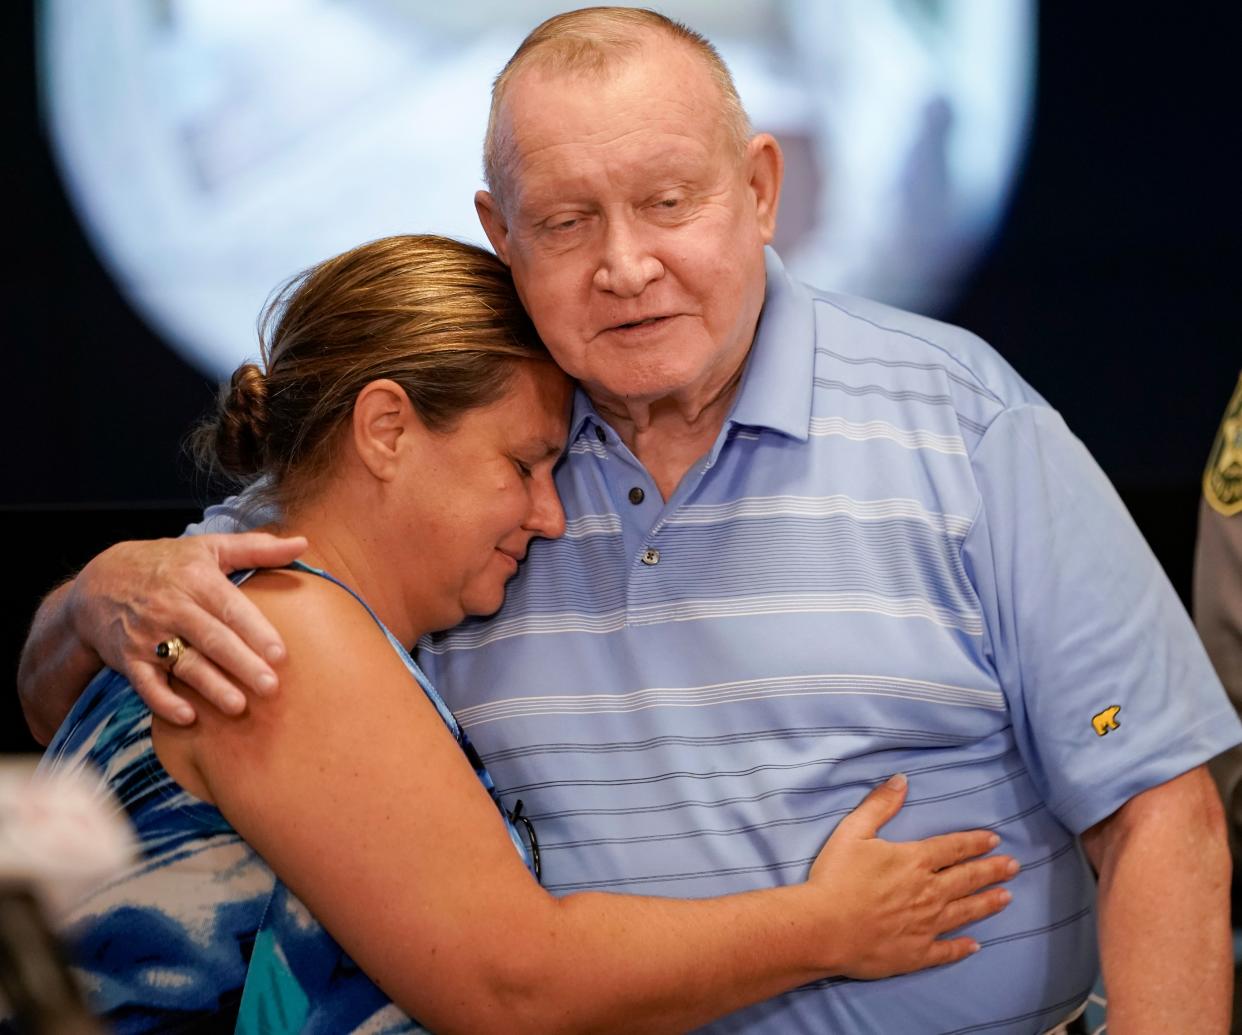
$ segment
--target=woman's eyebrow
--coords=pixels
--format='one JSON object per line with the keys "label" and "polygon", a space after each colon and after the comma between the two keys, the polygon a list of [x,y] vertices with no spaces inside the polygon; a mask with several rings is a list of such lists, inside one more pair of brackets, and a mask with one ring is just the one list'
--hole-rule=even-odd
{"label": "woman's eyebrow", "polygon": [[528,439],[518,444],[516,451],[521,454],[537,461],[558,455],[564,451],[565,445],[564,441],[554,440],[541,436]]}

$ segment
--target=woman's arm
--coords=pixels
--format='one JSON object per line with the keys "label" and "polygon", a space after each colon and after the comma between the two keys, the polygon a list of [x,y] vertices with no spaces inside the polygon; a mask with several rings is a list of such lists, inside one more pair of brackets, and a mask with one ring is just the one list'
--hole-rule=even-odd
{"label": "woman's arm", "polygon": [[256,576],[245,588],[282,634],[290,652],[280,669],[282,695],[250,700],[248,715],[230,721],[205,708],[194,731],[160,725],[155,742],[162,761],[191,789],[211,798],[372,979],[401,1007],[438,1032],[680,1031],[831,972],[871,978],[961,957],[973,947],[969,938],[937,943],[936,936],[1002,907],[1008,895],[998,890],[964,899],[980,887],[1008,877],[1007,860],[991,858],[933,872],[993,847],[994,835],[975,832],[904,845],[877,840],[873,829],[897,811],[904,790],[888,786],[840,826],[806,884],[700,901],[582,893],[555,900],[532,880],[517,856],[497,810],[436,713],[368,615],[345,593],[313,576],[282,572]]}

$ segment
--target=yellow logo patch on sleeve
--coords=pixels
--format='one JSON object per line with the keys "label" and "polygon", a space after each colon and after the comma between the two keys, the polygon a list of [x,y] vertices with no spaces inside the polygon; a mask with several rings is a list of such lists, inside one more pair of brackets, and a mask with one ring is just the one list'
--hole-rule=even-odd
{"label": "yellow logo patch on sleeve", "polygon": [[1117,718],[1121,705],[1112,705],[1092,717],[1092,725],[1095,732],[1098,736],[1105,736],[1110,730],[1119,728]]}

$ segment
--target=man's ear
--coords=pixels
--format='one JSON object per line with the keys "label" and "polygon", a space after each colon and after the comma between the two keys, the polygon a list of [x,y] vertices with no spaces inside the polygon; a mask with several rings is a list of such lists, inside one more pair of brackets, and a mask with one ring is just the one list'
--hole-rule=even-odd
{"label": "man's ear", "polygon": [[490,191],[478,190],[475,196],[475,207],[481,224],[497,256],[507,265],[509,264],[508,249],[508,227],[498,199]]}
{"label": "man's ear", "polygon": [[424,428],[404,390],[392,380],[382,379],[370,383],[364,387],[355,400],[352,417],[352,440],[359,459],[375,478],[381,481],[390,481],[396,476],[400,454]]}
{"label": "man's ear", "polygon": [[761,133],[752,138],[747,147],[745,162],[749,186],[755,198],[757,220],[765,244],[771,243],[775,233],[783,176],[784,156],[776,139],[771,134]]}

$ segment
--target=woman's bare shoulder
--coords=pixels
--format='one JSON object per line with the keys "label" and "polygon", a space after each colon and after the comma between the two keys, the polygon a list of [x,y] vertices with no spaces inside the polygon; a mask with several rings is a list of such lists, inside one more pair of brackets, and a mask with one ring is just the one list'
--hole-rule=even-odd
{"label": "woman's bare shoulder", "polygon": [[[273,569],[256,573],[241,587],[278,630],[286,646],[286,658],[274,666],[281,686],[272,701],[287,697],[290,707],[310,701],[343,701],[357,697],[360,685],[382,698],[385,690],[403,695],[413,679],[404,661],[365,605],[348,590],[321,575],[292,569]],[[265,701],[256,697],[255,704]]]}
{"label": "woman's bare shoulder", "polygon": [[233,779],[233,764],[243,761],[251,769],[262,755],[273,757],[291,749],[296,756],[332,742],[366,742],[395,710],[419,709],[423,697],[405,663],[365,607],[346,590],[319,575],[290,569],[273,569],[255,573],[241,587],[282,635],[287,657],[274,665],[280,688],[270,696],[248,694],[246,710],[241,716],[225,716],[192,700],[201,717],[192,734],[195,761],[211,785]]}
{"label": "woman's bare shoulder", "polygon": [[[285,642],[289,661],[296,663],[301,655],[303,659],[339,652],[342,647],[376,645],[388,642],[382,630],[360,600],[340,585],[316,573],[290,568],[258,570],[240,586],[242,590],[277,628]],[[301,652],[294,650],[295,644],[304,648]]]}
{"label": "woman's bare shoulder", "polygon": [[[291,737],[310,745],[325,736],[324,724],[330,722],[345,730],[354,722],[366,722],[365,709],[359,710],[348,698],[359,683],[409,681],[386,638],[362,605],[344,589],[317,575],[292,569],[263,569],[248,577],[240,587],[277,629],[286,647],[286,658],[273,666],[279,677],[279,690],[272,696],[245,693],[246,707],[240,715],[227,715],[210,706],[193,688],[173,678],[170,685],[194,706],[199,719],[190,727],[179,727],[155,719],[152,732],[155,750],[162,764],[182,787],[201,799],[218,803],[219,792],[242,772],[253,772],[262,755],[271,755],[279,743]],[[243,689],[224,671],[221,675]]]}

